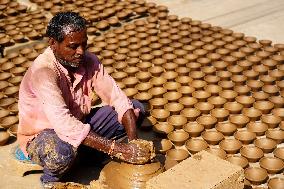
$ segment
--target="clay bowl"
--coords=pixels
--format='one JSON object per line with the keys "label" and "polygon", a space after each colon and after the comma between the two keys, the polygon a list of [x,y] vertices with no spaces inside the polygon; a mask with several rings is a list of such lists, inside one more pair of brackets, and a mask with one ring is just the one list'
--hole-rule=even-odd
{"label": "clay bowl", "polygon": [[256,138],[256,134],[253,132],[245,130],[240,130],[234,133],[235,140],[236,139],[240,141],[244,144],[249,144],[255,140]]}
{"label": "clay bowl", "polygon": [[284,108],[275,108],[272,110],[272,114],[277,116],[281,118],[283,121],[284,119]]}
{"label": "clay bowl", "polygon": [[209,113],[214,107],[211,103],[205,102],[199,102],[195,104],[194,107],[199,110],[202,114],[209,114]]}
{"label": "clay bowl", "polygon": [[173,145],[170,140],[166,139],[162,139],[159,144],[159,147],[157,148],[160,153],[165,154],[168,150],[172,149]]}
{"label": "clay bowl", "polygon": [[236,86],[240,86],[244,85],[247,79],[245,76],[241,75],[233,75],[231,78],[233,82],[234,82]]}
{"label": "clay bowl", "polygon": [[265,100],[269,98],[269,94],[266,93],[262,91],[257,91],[259,92],[253,92],[252,97],[257,101]]}
{"label": "clay bowl", "polygon": [[1,68],[2,71],[8,71],[14,67],[15,67],[15,64],[11,62],[5,62],[7,63],[3,63],[0,68]]}
{"label": "clay bowl", "polygon": [[10,136],[9,133],[8,133],[5,131],[0,131],[0,146],[2,146],[6,144]]}
{"label": "clay bowl", "polygon": [[166,119],[170,116],[170,112],[168,110],[162,109],[154,109],[152,110],[151,110],[150,114],[155,118],[156,118],[157,121],[161,122],[166,121]]}
{"label": "clay bowl", "polygon": [[265,132],[266,137],[274,140],[274,142],[275,140],[277,144],[281,144],[284,140],[284,131],[282,130],[270,129]]}
{"label": "clay bowl", "polygon": [[153,77],[155,78],[151,78],[150,81],[151,84],[156,87],[159,87],[164,86],[162,85],[168,81],[164,78],[160,77]]}
{"label": "clay bowl", "polygon": [[188,96],[192,96],[192,94],[195,90],[193,87],[189,86],[181,86],[177,91],[181,93],[181,95],[182,93],[184,97]]}
{"label": "clay bowl", "polygon": [[202,125],[195,122],[191,122],[187,123],[187,124],[183,126],[183,130],[189,133],[190,137],[196,137],[200,136],[200,135],[204,130],[204,126],[202,126]]}
{"label": "clay bowl", "polygon": [[273,157],[263,157],[259,162],[260,166],[265,169],[266,169],[269,174],[276,174],[281,172],[284,168],[284,162],[280,159]]}
{"label": "clay bowl", "polygon": [[242,96],[237,96],[236,99],[237,102],[241,104],[246,108],[248,108],[252,107],[252,106],[255,101],[253,97],[249,96],[240,95]]}
{"label": "clay bowl", "polygon": [[228,157],[227,156],[226,160],[233,164],[240,166],[244,169],[248,167],[249,165],[249,163],[247,159],[241,156],[233,155]]}
{"label": "clay bowl", "polygon": [[155,87],[151,88],[148,92],[155,98],[158,98],[163,97],[163,94],[166,93],[166,89],[162,87]]}
{"label": "clay bowl", "polygon": [[197,80],[201,79],[199,80],[204,79],[202,78],[206,75],[201,71],[190,71],[190,75],[193,79]]}
{"label": "clay bowl", "polygon": [[269,128],[275,128],[280,124],[281,120],[281,118],[277,116],[270,114],[268,115],[262,115],[261,117],[261,121],[266,124],[267,124]]}
{"label": "clay bowl", "polygon": [[205,99],[208,99],[211,95],[209,92],[200,90],[198,91],[194,91],[192,94],[192,96],[196,98],[196,100],[197,98],[199,102],[203,102],[207,100]]}
{"label": "clay bowl", "polygon": [[220,91],[221,93],[222,89],[220,86],[213,84],[209,84],[211,85],[208,85],[204,87],[207,92],[211,93],[211,96],[217,96],[219,93]]}
{"label": "clay bowl", "polygon": [[23,76],[14,76],[16,77],[12,77],[8,79],[8,82],[16,86],[19,85],[23,78]]}
{"label": "clay bowl", "polygon": [[130,88],[134,88],[135,86],[139,81],[137,77],[130,77],[122,79],[122,81],[125,85],[126,87]]}
{"label": "clay bowl", "polygon": [[201,113],[198,109],[194,108],[187,108],[183,109],[180,113],[182,113],[180,114],[186,117],[188,121],[195,121],[198,116],[200,116]]}
{"label": "clay bowl", "polygon": [[184,105],[185,108],[192,108],[198,101],[196,98],[192,97],[181,97],[183,98],[179,98],[178,102],[179,100],[179,104],[180,102],[183,106]]}
{"label": "clay bowl", "polygon": [[253,108],[244,108],[242,111],[242,113],[250,119],[250,121],[255,121],[259,120],[262,114],[261,111],[252,107]]}
{"label": "clay bowl", "polygon": [[273,109],[274,105],[272,102],[266,101],[259,101],[255,102],[253,106],[255,106],[253,107],[261,111],[263,115],[264,114],[269,114],[272,109]]}
{"label": "clay bowl", "polygon": [[275,84],[275,80],[277,80],[275,78],[269,75],[262,75],[259,77],[260,81],[261,81],[265,84],[263,85],[271,85]]}
{"label": "clay bowl", "polygon": [[169,150],[168,150],[166,154],[167,158],[172,159],[170,160],[175,160],[175,161],[179,162],[189,157],[189,153],[186,150],[182,149],[171,149]]}
{"label": "clay bowl", "polygon": [[184,145],[186,140],[188,140],[189,136],[190,135],[186,132],[182,130],[177,130],[173,131],[167,135],[168,139],[175,145],[177,146],[181,146]]}
{"label": "clay bowl", "polygon": [[186,141],[185,145],[188,151],[192,154],[194,154],[206,149],[207,147],[208,149],[208,144],[203,139],[199,139],[195,138],[196,139],[190,139]]}
{"label": "clay bowl", "polygon": [[[226,99],[219,96],[210,96],[212,97],[208,98],[208,102],[212,104],[212,106],[213,104],[215,108],[222,108],[223,106],[227,101]],[[213,111],[212,109],[211,111]]]}
{"label": "clay bowl", "polygon": [[264,135],[264,134],[267,130],[268,129],[268,125],[264,123],[260,122],[251,122],[247,124],[247,127],[248,131],[254,132],[257,136],[261,136]]}
{"label": "clay bowl", "polygon": [[277,144],[274,140],[267,138],[260,138],[255,140],[254,141],[254,145],[262,149],[264,153],[269,153],[273,151],[277,146]]}
{"label": "clay bowl", "polygon": [[151,108],[152,109],[163,109],[165,104],[169,103],[168,102],[167,99],[163,98],[154,98],[150,100],[149,101]]}
{"label": "clay bowl", "polygon": [[225,159],[227,155],[225,151],[222,149],[218,147],[209,147],[211,148],[207,148],[206,151],[212,154],[217,156],[222,159]]}
{"label": "clay bowl", "polygon": [[8,72],[1,72],[0,75],[0,81],[5,81],[11,77],[12,77],[12,74]]}
{"label": "clay bowl", "polygon": [[174,130],[174,127],[166,122],[162,122],[155,124],[153,127],[153,131],[157,133],[158,134],[163,135],[167,135]]}
{"label": "clay bowl", "polygon": [[273,152],[274,156],[282,160],[283,162],[284,160],[284,147],[280,147],[276,148]]}
{"label": "clay bowl", "polygon": [[279,88],[275,85],[264,85],[262,88],[263,91],[273,96],[277,95],[279,92]]}
{"label": "clay bowl", "polygon": [[185,116],[179,115],[173,115],[167,118],[167,122],[173,126],[174,126],[175,129],[181,129],[187,122],[187,118]]}
{"label": "clay bowl", "polygon": [[[127,88],[123,89],[123,91],[127,97],[132,98],[138,93],[138,90],[135,88]],[[126,85],[124,83],[121,84]]]}
{"label": "clay bowl", "polygon": [[269,180],[267,186],[268,184],[268,189],[282,189],[284,184],[284,178],[279,178],[276,177],[272,178]]}
{"label": "clay bowl", "polygon": [[116,80],[114,81],[123,81],[121,80],[127,77],[127,73],[123,72],[115,72],[110,75]]}
{"label": "clay bowl", "polygon": [[209,144],[211,145],[215,145],[219,144],[220,141],[224,139],[224,135],[221,133],[217,131],[212,130],[209,130],[202,132],[201,135],[204,140]]}
{"label": "clay bowl", "polygon": [[171,92],[168,92],[164,94],[163,93],[163,97],[169,101],[170,102],[174,102],[178,101],[178,98],[179,100],[182,96],[182,94],[178,92],[173,91],[169,91]]}
{"label": "clay bowl", "polygon": [[[202,80],[193,80],[190,84],[191,87],[195,88],[196,91],[202,90],[206,85],[206,82]],[[202,95],[204,95],[203,93]]]}
{"label": "clay bowl", "polygon": [[0,120],[0,123],[1,127],[8,129],[10,126],[18,122],[19,120],[17,116],[7,116],[3,118]]}
{"label": "clay bowl", "polygon": [[268,178],[268,175],[266,170],[262,168],[254,167],[250,167],[245,169],[245,178],[249,181],[252,183],[250,184],[259,185],[263,183],[265,183]]}
{"label": "clay bowl", "polygon": [[221,122],[227,120],[227,119],[229,115],[229,111],[223,108],[214,108],[214,109],[210,111],[210,114],[217,119],[218,122]]}
{"label": "clay bowl", "polygon": [[229,122],[225,122],[223,123],[218,123],[215,128],[216,128],[216,130],[220,132],[224,135],[227,136],[231,136],[237,129],[237,127],[233,124]]}
{"label": "clay bowl", "polygon": [[237,102],[227,102],[224,104],[224,108],[229,111],[230,114],[239,114],[241,111],[243,107],[243,105]]}
{"label": "clay bowl", "polygon": [[136,89],[140,92],[145,92],[152,88],[153,85],[149,82],[143,82],[145,83],[140,83],[135,86]]}
{"label": "clay bowl", "polygon": [[240,151],[241,155],[246,158],[249,162],[254,163],[260,160],[264,155],[263,151],[259,148],[254,146],[245,146],[240,149]]}
{"label": "clay bowl", "polygon": [[[217,84],[220,80],[220,78],[218,76],[214,75],[206,75],[204,78],[204,79],[209,85],[212,84],[210,85],[214,84]],[[221,88],[222,91],[222,88],[220,86],[218,87]],[[214,85],[217,86],[218,86],[218,85]]]}
{"label": "clay bowl", "polygon": [[231,101],[229,102],[235,101],[233,100],[237,97],[238,93],[232,90],[224,90],[220,92],[219,95],[224,98],[228,100],[226,101]]}
{"label": "clay bowl", "polygon": [[145,82],[149,81],[152,76],[150,72],[137,72],[135,75],[136,78],[141,82]]}
{"label": "clay bowl", "polygon": [[239,128],[241,128],[245,126],[249,121],[249,118],[246,116],[241,114],[238,114],[234,115],[230,115],[229,117],[229,121],[234,124]]}
{"label": "clay bowl", "polygon": [[270,98],[269,96],[269,101],[273,103],[274,104],[274,108],[283,108],[284,106],[284,98],[280,96],[271,96]]}
{"label": "clay bowl", "polygon": [[181,85],[181,84],[177,82],[167,82],[163,84],[163,87],[168,91],[175,91],[182,86]]}
{"label": "clay bowl", "polygon": [[233,89],[234,85],[235,86],[234,82],[230,81],[220,81],[219,80],[218,85],[222,87],[223,90],[229,90]]}
{"label": "clay bowl", "polygon": [[12,125],[12,126],[8,128],[7,132],[11,135],[17,137],[18,124],[16,124]]}
{"label": "clay bowl", "polygon": [[282,130],[284,130],[284,121],[281,121],[279,125],[279,128]]}
{"label": "clay bowl", "polygon": [[222,140],[219,144],[220,148],[221,148],[227,152],[229,154],[234,154],[238,152],[242,146],[242,143],[239,141],[235,139],[226,139]]}
{"label": "clay bowl", "polygon": [[176,77],[177,78],[178,77],[178,73],[174,71],[168,71],[163,73],[162,72],[161,77],[162,77],[166,79],[168,80],[166,81],[174,81]]}
{"label": "clay bowl", "polygon": [[180,112],[184,107],[182,104],[174,102],[170,102],[172,103],[169,103],[165,105],[165,109],[169,111],[171,115],[178,115]]}
{"label": "clay bowl", "polygon": [[216,123],[217,123],[217,119],[214,117],[210,115],[203,115],[197,118],[197,122],[205,127],[205,129],[209,129],[213,128]]}
{"label": "clay bowl", "polygon": [[18,113],[18,103],[13,103],[15,104],[11,104],[10,107],[9,105],[7,109],[11,112],[14,113]]}

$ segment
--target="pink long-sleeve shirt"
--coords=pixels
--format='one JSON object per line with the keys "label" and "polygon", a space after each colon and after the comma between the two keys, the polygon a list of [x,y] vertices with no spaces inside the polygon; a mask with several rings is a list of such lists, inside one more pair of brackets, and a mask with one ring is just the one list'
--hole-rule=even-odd
{"label": "pink long-sleeve shirt", "polygon": [[104,103],[114,107],[118,114],[118,120],[121,122],[124,113],[129,109],[133,109],[132,103],[103,68],[103,66],[95,55],[88,52],[86,52],[85,62],[79,67],[74,75],[74,80],[73,85],[67,70],[57,61],[50,47],[48,47],[43,53],[37,57],[26,73],[20,85],[19,98],[19,122],[17,139],[23,152],[27,155],[26,148],[27,143],[43,130],[49,128],[54,129],[59,138],[77,148],[90,132],[90,125],[82,122],[84,118],[90,111],[93,91],[99,96]]}

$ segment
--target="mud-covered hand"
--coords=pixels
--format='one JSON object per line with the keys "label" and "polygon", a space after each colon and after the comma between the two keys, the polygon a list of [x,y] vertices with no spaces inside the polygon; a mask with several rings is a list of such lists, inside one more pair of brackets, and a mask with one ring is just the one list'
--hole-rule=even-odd
{"label": "mud-covered hand", "polygon": [[117,147],[118,147],[119,150],[116,152],[119,152],[112,155],[115,156],[115,157],[126,162],[134,164],[144,164],[148,162],[154,158],[155,157],[154,148],[152,142],[147,141],[139,139],[137,140],[130,141],[128,144],[123,143],[119,143]]}

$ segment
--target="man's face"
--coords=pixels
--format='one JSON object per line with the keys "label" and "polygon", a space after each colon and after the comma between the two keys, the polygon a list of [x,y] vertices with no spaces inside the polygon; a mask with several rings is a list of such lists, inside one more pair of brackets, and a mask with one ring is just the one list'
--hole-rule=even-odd
{"label": "man's face", "polygon": [[68,67],[75,68],[79,66],[79,65],[83,63],[86,48],[87,44],[87,33],[85,28],[84,30],[75,32],[66,32],[64,39],[61,43],[53,39],[51,39],[51,45],[50,45],[57,59],[63,66]]}

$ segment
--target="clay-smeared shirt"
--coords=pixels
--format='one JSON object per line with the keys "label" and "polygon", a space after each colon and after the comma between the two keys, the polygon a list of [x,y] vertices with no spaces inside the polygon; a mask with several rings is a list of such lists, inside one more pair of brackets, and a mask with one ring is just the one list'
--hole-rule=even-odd
{"label": "clay-smeared shirt", "polygon": [[77,148],[90,132],[90,125],[82,122],[84,118],[90,111],[93,91],[101,98],[102,102],[113,107],[118,112],[118,119],[120,123],[124,113],[129,109],[133,109],[132,103],[123,92],[116,84],[112,77],[109,76],[96,56],[92,53],[86,52],[85,61],[79,67],[74,75],[74,82],[72,83],[68,72],[56,59],[50,47],[48,47],[44,52],[37,57],[26,73],[20,85],[19,98],[19,119],[18,134],[17,138],[21,148],[26,156],[26,146],[29,140],[33,139],[38,133],[47,128],[54,129],[59,138]]}

